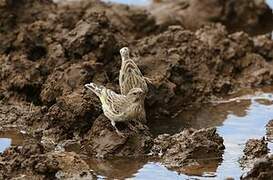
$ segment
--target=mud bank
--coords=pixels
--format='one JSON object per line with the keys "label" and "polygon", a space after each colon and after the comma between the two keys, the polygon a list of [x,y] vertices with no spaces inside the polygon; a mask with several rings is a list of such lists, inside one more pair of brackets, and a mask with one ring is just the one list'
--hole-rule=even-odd
{"label": "mud bank", "polygon": [[[32,138],[21,146],[13,146],[0,155],[0,171],[3,175],[0,179],[22,176],[41,179],[52,178],[57,176],[65,178],[85,176],[89,178],[93,177],[89,167],[79,154],[83,153],[93,157],[105,158],[123,156],[146,156],[152,148],[153,155],[160,155],[164,164],[168,167],[181,171],[181,167],[189,166],[200,163],[195,159],[206,158],[215,158],[220,161],[223,151],[223,140],[213,128],[198,130],[189,129],[174,135],[161,135],[154,138],[149,129],[149,122],[175,115],[178,106],[181,110],[201,105],[212,98],[217,99],[241,88],[261,86],[273,83],[273,56],[272,51],[273,43],[267,35],[252,37],[243,32],[229,33],[223,25],[215,24],[199,28],[195,31],[188,30],[179,25],[160,28],[167,25],[158,24],[153,13],[148,10],[122,5],[113,5],[94,0],[82,3],[64,4],[55,4],[49,0],[34,1],[30,0],[11,1],[3,0],[0,6],[0,43],[0,127],[13,127],[26,132]],[[84,89],[83,85],[91,81],[103,84],[119,93],[118,76],[120,65],[119,49],[124,46],[129,46],[132,50],[132,54],[139,57],[136,61],[145,76],[151,78],[152,82],[145,106],[148,117],[148,126],[141,124],[121,124],[117,127],[124,133],[124,137],[118,136],[107,119],[103,116],[98,98]],[[81,152],[62,152],[71,142],[80,145]],[[259,16],[264,14],[268,10],[261,10]]]}
{"label": "mud bank", "polygon": [[213,0],[209,0],[201,2],[197,0],[180,0],[176,1],[166,0],[156,2],[151,5],[151,12],[156,18],[156,22],[161,26],[166,27],[169,25],[180,25],[188,29],[196,30],[205,25],[212,23],[220,22],[225,25],[230,32],[233,32],[242,30],[253,34],[269,32],[273,27],[272,23],[273,17],[271,10],[266,4],[266,1],[229,0],[230,1]]}

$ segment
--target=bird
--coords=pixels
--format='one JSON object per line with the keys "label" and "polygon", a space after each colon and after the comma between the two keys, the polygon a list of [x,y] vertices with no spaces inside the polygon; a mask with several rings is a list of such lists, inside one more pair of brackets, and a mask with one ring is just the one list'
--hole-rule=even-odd
{"label": "bird", "polygon": [[148,93],[148,89],[147,82],[149,79],[143,76],[140,70],[131,57],[130,59],[130,51],[128,47],[124,47],[120,49],[121,59],[122,60],[120,72],[119,77],[119,82],[121,94],[126,95],[127,95],[132,88],[141,88],[144,92],[146,94]]}
{"label": "bird", "polygon": [[85,84],[85,87],[90,90],[98,96],[101,102],[104,115],[109,119],[112,125],[115,129],[118,135],[122,135],[122,133],[118,130],[116,126],[116,122],[127,122],[132,120],[135,121],[141,121],[146,120],[146,115],[144,107],[144,98],[145,100],[144,91],[140,88],[131,88],[127,95],[118,94],[112,90],[108,89],[104,86],[95,84],[96,83],[88,83],[90,84]]}

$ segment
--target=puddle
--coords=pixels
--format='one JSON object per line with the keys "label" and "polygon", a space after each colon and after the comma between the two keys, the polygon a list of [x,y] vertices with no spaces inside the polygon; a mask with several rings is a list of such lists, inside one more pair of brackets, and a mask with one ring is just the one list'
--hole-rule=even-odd
{"label": "puddle", "polygon": [[[269,87],[259,91],[250,90],[239,93],[240,97],[231,96],[229,99],[227,99],[202,106],[202,109],[178,113],[176,117],[167,119],[153,124],[153,127],[157,127],[157,129],[152,129],[153,133],[157,134],[164,133],[170,133],[172,134],[181,131],[185,127],[201,128],[208,127],[217,127],[218,132],[224,139],[224,143],[226,148],[223,157],[223,161],[219,163],[217,160],[203,160],[201,167],[191,167],[184,170],[184,174],[179,174],[176,172],[168,169],[154,160],[132,159],[120,159],[106,162],[102,161],[90,160],[89,163],[91,167],[97,175],[98,179],[112,178],[125,179],[151,179],[153,178],[165,180],[182,179],[224,179],[228,177],[232,177],[238,179],[246,170],[241,169],[238,160],[243,154],[244,145],[249,138],[257,138],[259,139],[266,135],[266,130],[265,126],[269,120],[273,119],[273,87]],[[269,147],[273,152],[273,143],[269,143]],[[247,91],[248,95],[242,95],[246,93]]]}
{"label": "puddle", "polygon": [[25,139],[24,134],[21,133],[15,130],[0,130],[0,153],[4,152],[3,151],[11,146],[20,145],[23,143],[24,139]]}

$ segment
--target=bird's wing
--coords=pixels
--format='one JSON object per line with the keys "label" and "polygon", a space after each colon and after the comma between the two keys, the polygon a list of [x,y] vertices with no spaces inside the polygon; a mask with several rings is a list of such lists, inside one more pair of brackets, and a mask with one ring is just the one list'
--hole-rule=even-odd
{"label": "bird's wing", "polygon": [[143,76],[140,70],[133,60],[131,59],[127,59],[129,60],[124,61],[122,68],[121,66],[121,70],[123,73],[121,77],[120,76],[121,80],[125,77],[123,76],[126,75],[126,73],[133,73],[137,75],[142,77]]}
{"label": "bird's wing", "polygon": [[118,94],[113,91],[109,89],[105,89],[105,90],[102,96],[101,100],[104,107],[109,111],[117,115],[123,112],[126,106],[126,96]]}
{"label": "bird's wing", "polygon": [[127,59],[129,60],[124,61],[121,68],[119,77],[119,81],[122,93],[125,94],[127,94],[131,88],[136,87],[144,88],[145,92],[147,88],[146,86],[146,82],[145,78],[138,67],[132,59]]}

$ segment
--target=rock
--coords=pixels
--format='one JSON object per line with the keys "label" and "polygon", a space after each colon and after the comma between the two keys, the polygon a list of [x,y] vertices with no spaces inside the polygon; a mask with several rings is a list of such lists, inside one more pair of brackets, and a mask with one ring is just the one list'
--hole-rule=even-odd
{"label": "rock", "polygon": [[80,156],[72,152],[45,152],[45,150],[41,144],[31,140],[21,147],[17,146],[7,149],[0,157],[1,164],[0,167],[0,173],[2,177],[7,178],[23,176],[31,178],[35,177],[39,179],[48,179],[57,177],[62,178],[77,178],[81,177],[92,178],[93,176],[89,169],[89,167],[80,157]]}
{"label": "rock", "polygon": [[82,143],[83,149],[90,155],[97,157],[107,158],[112,157],[122,157],[127,156],[136,157],[145,155],[149,150],[152,144],[152,139],[151,135],[147,126],[140,123],[136,123],[132,122],[121,124],[117,124],[117,126],[123,134],[123,136],[118,135],[115,130],[112,126],[109,119],[107,119],[104,115],[100,115],[95,121],[91,129],[87,134],[84,139]]}
{"label": "rock", "polygon": [[249,164],[253,163],[254,160],[260,158],[264,157],[268,154],[269,150],[267,146],[267,143],[264,138],[263,138],[259,140],[257,139],[249,139],[246,143],[245,148],[243,152],[244,152],[244,156],[240,159],[240,163],[244,166],[248,166]]}
{"label": "rock", "polygon": [[273,59],[273,54],[272,50],[273,46],[273,42],[271,38],[270,34],[266,34],[268,35],[261,35],[254,37],[254,46],[257,52],[263,56],[267,61],[272,61]]}
{"label": "rock", "polygon": [[241,177],[241,179],[246,180],[254,180],[271,179],[273,176],[273,155],[269,155],[265,157],[260,159],[255,162],[253,168],[247,173]]}
{"label": "rock", "polygon": [[169,168],[174,169],[179,172],[183,172],[183,168],[195,164],[197,167],[200,159],[207,159],[212,158],[221,161],[224,150],[223,138],[218,135],[215,128],[209,128],[207,129],[203,129],[197,130],[191,129],[187,129],[179,133],[172,135],[166,134],[160,135],[154,140],[154,144],[151,150],[151,155],[155,156],[159,156],[161,160],[160,161]]}
{"label": "rock", "polygon": [[266,134],[267,138],[269,141],[273,140],[273,120],[270,120],[266,126],[266,130],[267,130]]}
{"label": "rock", "polygon": [[[117,27],[112,26],[107,17],[102,14],[98,13],[94,13],[90,16],[88,21],[81,20],[76,24],[74,29],[64,35],[63,45],[69,57],[79,59],[84,55],[92,51],[97,57],[101,61],[109,61],[116,51],[118,51],[122,44],[118,45],[120,44],[122,38],[119,38],[119,33],[116,28]],[[115,47],[111,46],[115,43]]]}

